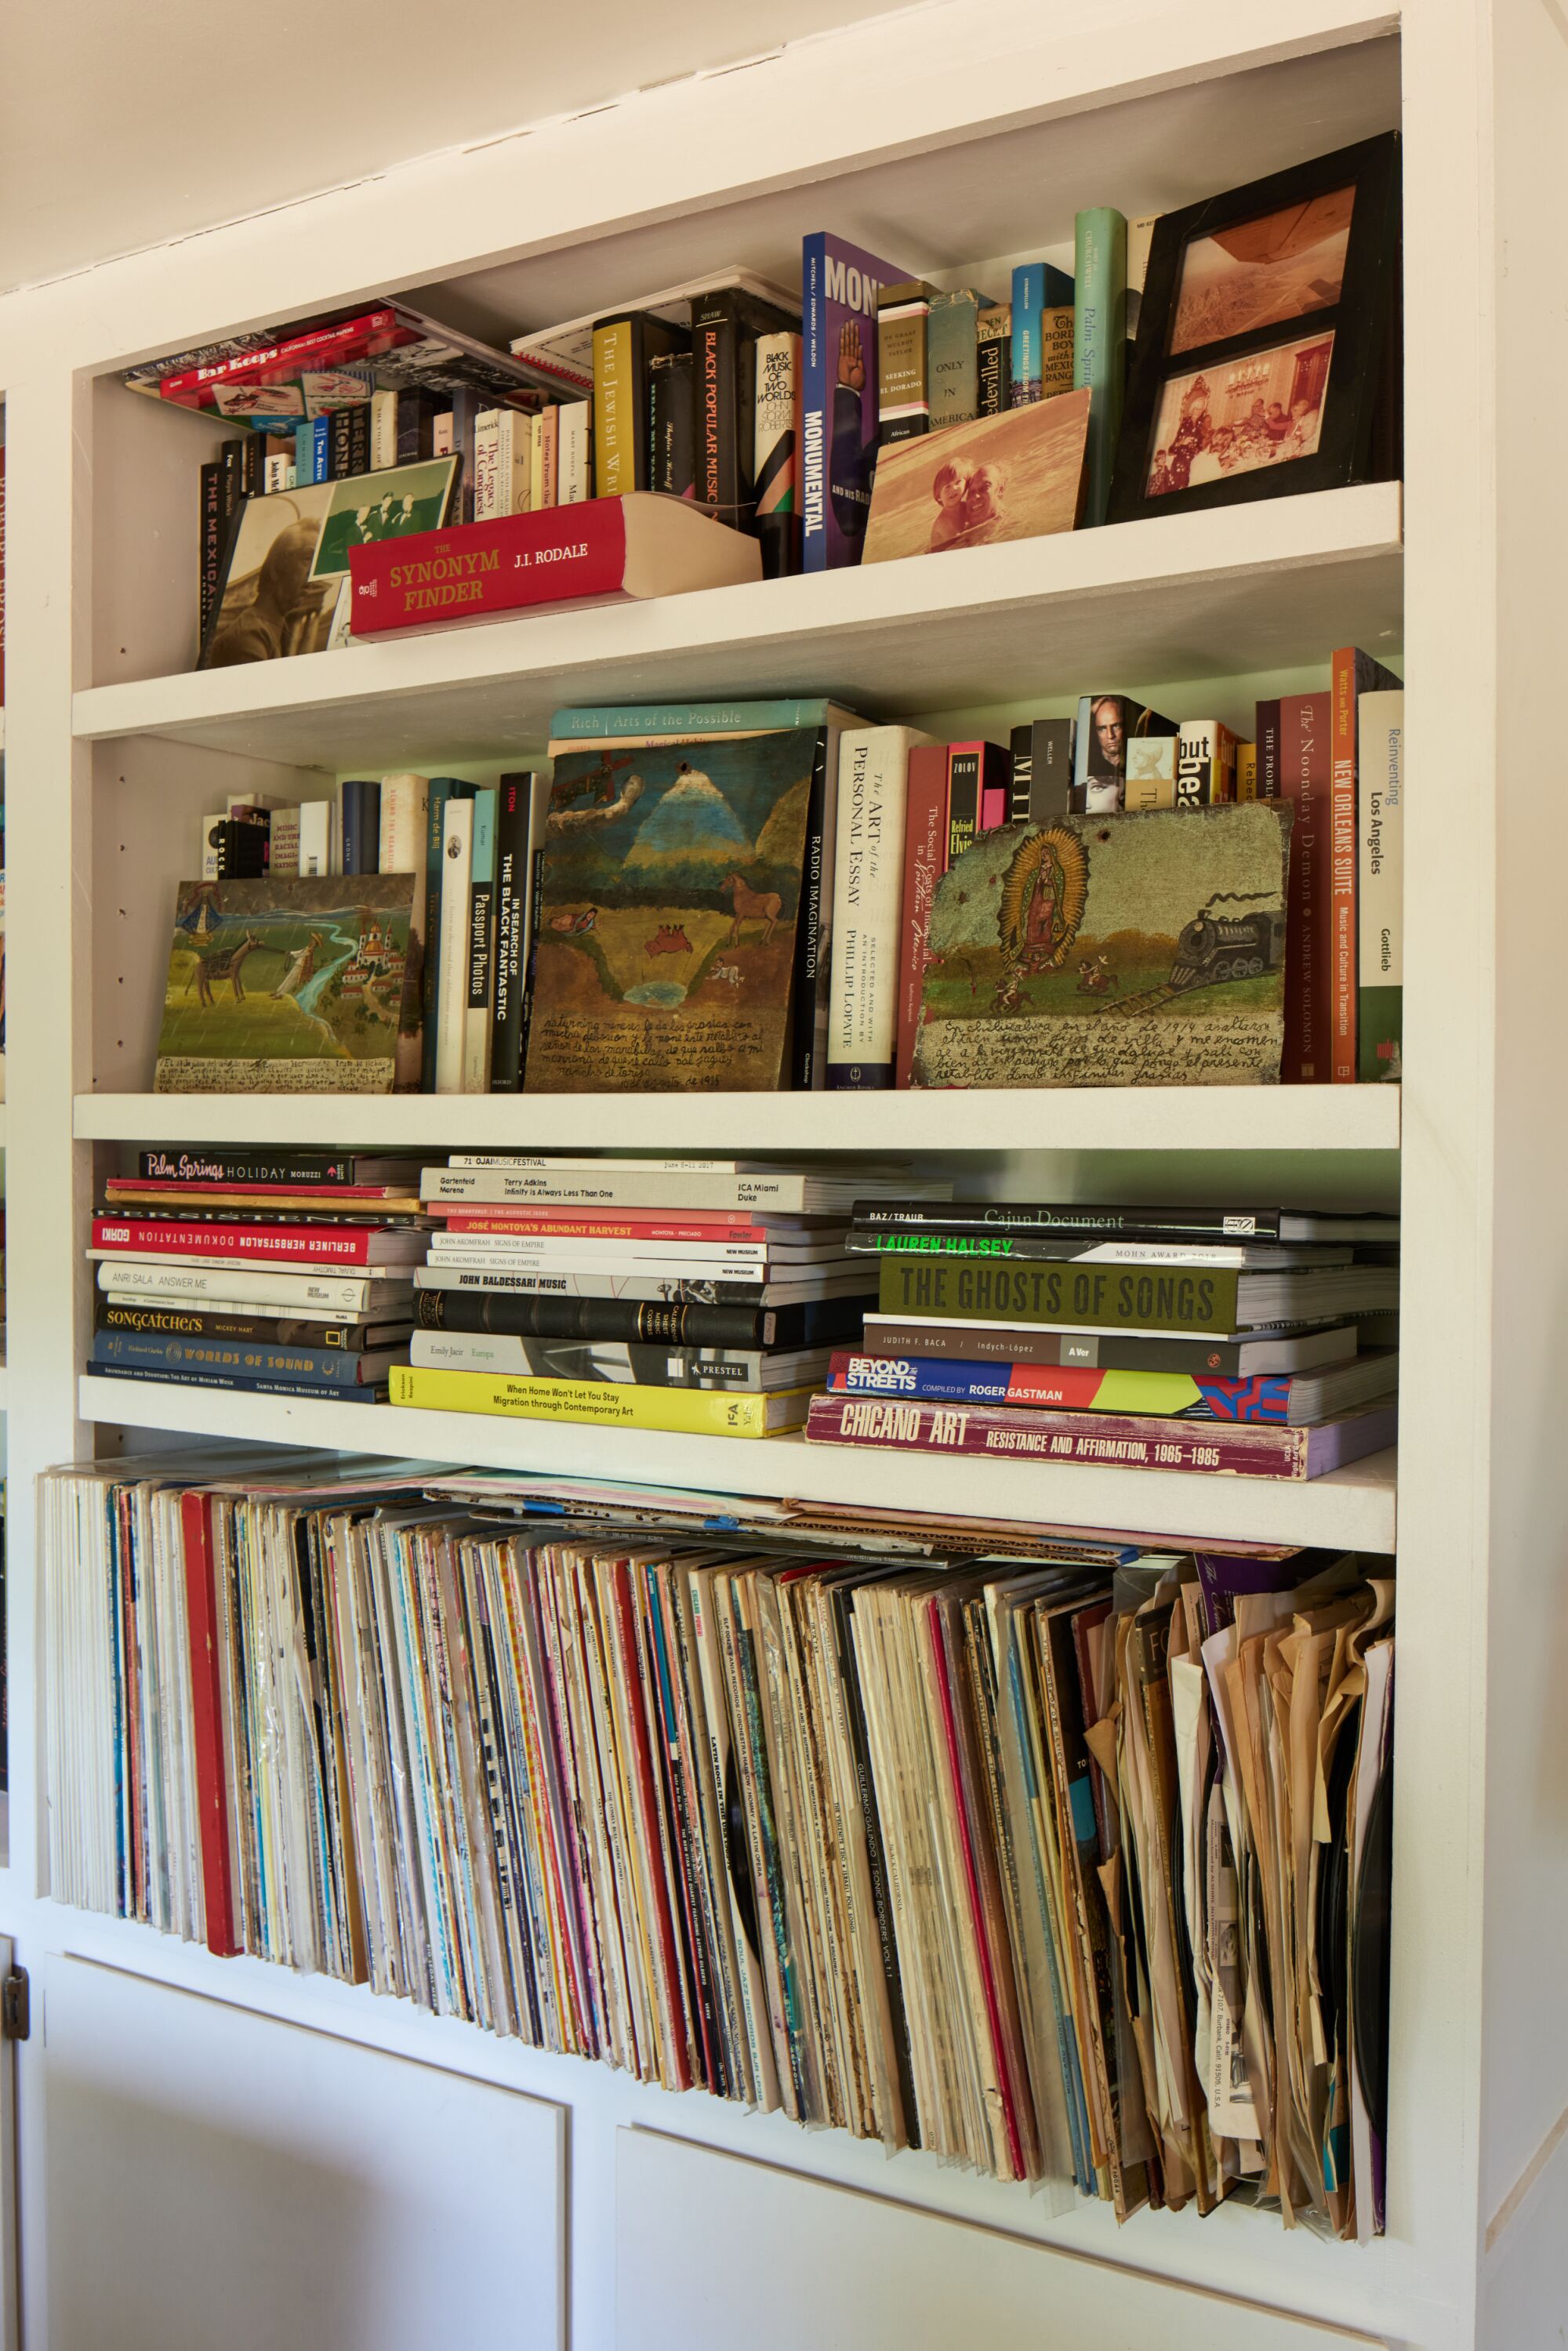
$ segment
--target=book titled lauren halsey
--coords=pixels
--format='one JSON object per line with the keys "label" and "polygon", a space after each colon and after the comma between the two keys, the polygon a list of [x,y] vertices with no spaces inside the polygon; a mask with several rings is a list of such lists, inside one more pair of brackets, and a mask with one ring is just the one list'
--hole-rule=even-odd
{"label": "book titled lauren halsey", "polygon": [[637,599],[739,583],[761,578],[761,559],[757,540],[702,512],[688,500],[636,493],[381,542],[350,549],[353,634],[363,637],[479,621],[531,607],[566,602]]}
{"label": "book titled lauren halsey", "polygon": [[907,268],[890,264],[829,233],[816,233],[803,242],[802,473],[802,569],[810,572],[858,565],[864,538],[878,441],[878,287],[909,278]]}
{"label": "book titled lauren halsey", "polygon": [[1299,1481],[1310,1480],[1390,1447],[1396,1439],[1397,1415],[1393,1407],[1344,1416],[1310,1427],[1184,1422],[1134,1416],[1088,1414],[1012,1406],[969,1406],[820,1394],[811,1400],[806,1428],[808,1441],[873,1446],[907,1450],[1082,1463],[1124,1468],[1176,1470]]}

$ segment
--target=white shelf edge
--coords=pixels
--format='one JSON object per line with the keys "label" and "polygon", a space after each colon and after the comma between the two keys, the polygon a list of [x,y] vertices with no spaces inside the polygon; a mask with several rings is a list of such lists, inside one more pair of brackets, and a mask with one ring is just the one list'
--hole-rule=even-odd
{"label": "white shelf edge", "polygon": [[1197,1150],[1393,1152],[1400,1144],[1400,1089],[1396,1085],[1334,1087],[1029,1089],[998,1091],[788,1093],[423,1096],[82,1094],[75,1098],[76,1139],[182,1144],[277,1143],[401,1146],[434,1153],[460,1144],[694,1150],[724,1144],[760,1152]]}
{"label": "white shelf edge", "polygon": [[902,1512],[948,1513],[1084,1528],[1110,1528],[1153,1536],[1315,1545],[1384,1552],[1395,1549],[1396,1457],[1393,1450],[1306,1483],[1063,1465],[941,1459],[862,1447],[808,1445],[800,1437],[745,1440],[600,1428],[578,1424],[320,1402],[89,1375],[79,1381],[79,1413],[86,1421],[251,1441],[386,1454],[387,1458],[575,1476],[884,1508]]}
{"label": "white shelf edge", "polygon": [[946,622],[1037,609],[1043,614],[1066,601],[1163,592],[1212,580],[1263,583],[1322,564],[1393,558],[1402,548],[1402,486],[1395,481],[965,550],[939,566],[920,559],[617,605],[564,609],[298,658],[89,687],[73,696],[73,735],[99,742],[139,734],[197,739],[216,726],[259,727],[287,713],[350,711],[366,703],[405,705],[423,695],[455,695],[498,682],[549,686],[559,672],[600,666],[610,674],[601,698],[612,698],[616,667],[700,653],[722,680],[724,657],[749,649],[799,650],[800,661],[833,679],[853,679],[856,640],[894,624]]}

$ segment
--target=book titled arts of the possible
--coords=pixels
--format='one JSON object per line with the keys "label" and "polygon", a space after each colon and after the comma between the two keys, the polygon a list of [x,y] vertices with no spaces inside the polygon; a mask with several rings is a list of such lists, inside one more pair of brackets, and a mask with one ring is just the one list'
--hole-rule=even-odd
{"label": "book titled arts of the possible", "polygon": [[546,827],[526,1085],[530,1092],[773,1091],[783,1081],[817,728],[806,727],[737,739],[611,746],[557,758]]}

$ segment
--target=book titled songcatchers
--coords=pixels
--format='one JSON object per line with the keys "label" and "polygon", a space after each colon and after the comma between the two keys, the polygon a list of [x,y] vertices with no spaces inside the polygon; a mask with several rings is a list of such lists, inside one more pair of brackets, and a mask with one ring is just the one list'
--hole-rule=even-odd
{"label": "book titled songcatchers", "polygon": [[405,874],[184,883],[179,886],[154,1086],[161,1092],[386,1092],[392,1089],[400,1027],[418,1028],[417,978],[409,952],[413,876]]}
{"label": "book titled songcatchers", "polygon": [[774,1091],[783,1076],[817,729],[810,727],[738,739],[602,747],[557,758],[547,820],[525,1089],[533,1092]]}

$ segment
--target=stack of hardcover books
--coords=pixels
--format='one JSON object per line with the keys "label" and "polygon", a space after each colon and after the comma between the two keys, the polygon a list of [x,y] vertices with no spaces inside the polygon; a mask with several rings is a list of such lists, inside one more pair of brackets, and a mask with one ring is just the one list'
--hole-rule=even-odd
{"label": "stack of hardcover books", "polygon": [[807,1436],[817,1441],[1304,1479],[1386,1447],[1396,1433],[1398,1222],[1394,1217],[1266,1209],[1121,1207],[972,1200],[941,1203],[867,1199],[857,1203],[848,1249],[879,1263],[878,1311],[867,1317],[861,1349],[834,1353],[826,1391],[810,1406]]}
{"label": "stack of hardcover books", "polygon": [[[855,1197],[910,1196],[908,1171],[862,1167],[847,1174],[744,1161],[455,1156],[420,1176],[423,1206],[443,1223],[415,1279],[416,1324],[408,1367],[393,1372],[391,1400],[409,1405],[737,1437],[761,1437],[799,1426],[828,1373],[831,1348],[858,1343],[862,1310],[875,1293],[875,1268],[848,1250],[848,1212]],[[936,1199],[946,1186],[916,1186],[915,1197]]]}
{"label": "stack of hardcover books", "polygon": [[412,1271],[423,1257],[427,1228],[413,1183],[415,1163],[372,1155],[292,1151],[143,1151],[135,1176],[110,1179],[91,1235],[99,1295],[90,1369],[106,1376],[367,1402],[385,1401],[390,1367],[405,1360],[412,1322]]}

